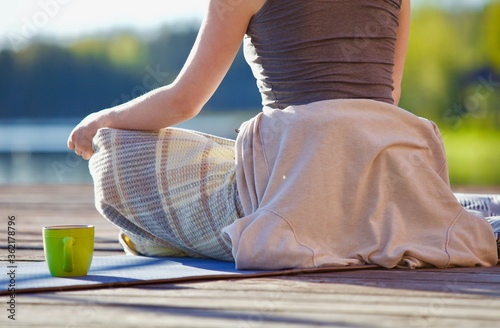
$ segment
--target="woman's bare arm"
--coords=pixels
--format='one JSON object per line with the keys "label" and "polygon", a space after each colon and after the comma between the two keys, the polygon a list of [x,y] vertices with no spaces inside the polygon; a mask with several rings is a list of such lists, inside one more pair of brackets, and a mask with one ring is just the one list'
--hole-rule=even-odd
{"label": "woman's bare arm", "polygon": [[236,2],[229,0],[210,0],[207,11],[194,46],[183,68],[174,82],[169,85],[154,90],[136,99],[115,107],[103,110],[92,114],[85,118],[72,132],[68,140],[68,147],[84,158],[88,159],[93,155],[92,140],[97,130],[104,127],[133,130],[154,130],[177,124],[196,116],[218,87],[233,61],[239,48],[251,18],[260,8],[266,0],[244,0]]}
{"label": "woman's bare arm", "polygon": [[399,27],[397,33],[397,37],[395,57],[395,63],[393,75],[394,86],[393,97],[395,105],[399,104],[401,93],[401,87],[408,43],[410,27],[410,0],[402,0],[402,4],[399,21]]}

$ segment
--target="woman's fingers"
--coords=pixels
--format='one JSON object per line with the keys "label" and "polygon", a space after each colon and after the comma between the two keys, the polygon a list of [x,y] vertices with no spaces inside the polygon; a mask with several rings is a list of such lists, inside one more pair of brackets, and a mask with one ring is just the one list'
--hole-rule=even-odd
{"label": "woman's fingers", "polygon": [[83,121],[74,128],[69,137],[67,143],[68,148],[74,151],[76,155],[80,156],[86,160],[90,159],[94,152],[92,145],[92,140],[97,130],[91,120],[86,119],[88,121]]}
{"label": "woman's fingers", "polygon": [[92,145],[92,141],[87,138],[79,139],[79,140],[74,142],[69,140],[68,145],[69,149],[74,150],[75,154],[79,156],[80,156],[86,160],[90,159],[94,153],[94,151]]}
{"label": "woman's fingers", "polygon": [[75,154],[81,157],[86,160],[89,160],[92,156],[95,153],[90,142],[90,146],[84,145],[86,146],[82,146],[74,147],[73,149]]}
{"label": "woman's fingers", "polygon": [[77,155],[81,156],[83,159],[88,160],[91,158],[94,153],[94,152],[91,146],[89,149],[87,146],[87,148],[83,150],[78,154]]}
{"label": "woman's fingers", "polygon": [[73,131],[68,138],[67,142],[67,146],[70,150],[74,150],[75,148],[75,146],[72,140],[72,137]]}

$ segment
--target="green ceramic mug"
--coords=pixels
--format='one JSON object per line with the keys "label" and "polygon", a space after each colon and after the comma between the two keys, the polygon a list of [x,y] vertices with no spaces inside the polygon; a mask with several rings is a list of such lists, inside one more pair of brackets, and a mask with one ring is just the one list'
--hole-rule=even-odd
{"label": "green ceramic mug", "polygon": [[59,225],[57,226],[47,226],[43,228],[43,237],[45,258],[50,272],[52,276],[61,277],[70,277],[83,276],[87,275],[92,260],[94,247],[94,226],[90,225]]}

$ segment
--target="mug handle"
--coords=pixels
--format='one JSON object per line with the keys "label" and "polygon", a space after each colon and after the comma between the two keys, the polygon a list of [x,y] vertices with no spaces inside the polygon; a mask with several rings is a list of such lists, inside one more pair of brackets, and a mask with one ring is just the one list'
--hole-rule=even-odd
{"label": "mug handle", "polygon": [[63,265],[63,270],[66,272],[72,272],[74,268],[73,259],[73,252],[74,238],[70,237],[67,237],[63,239],[64,248],[63,253],[64,260]]}

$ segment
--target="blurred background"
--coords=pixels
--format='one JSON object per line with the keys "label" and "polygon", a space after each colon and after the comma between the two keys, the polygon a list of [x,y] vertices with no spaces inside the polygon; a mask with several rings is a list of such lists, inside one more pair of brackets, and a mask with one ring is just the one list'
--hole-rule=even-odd
{"label": "blurred background", "polygon": [[[179,72],[193,44],[207,0],[166,1],[162,0],[143,0],[139,2],[83,0],[41,0],[11,1],[1,0],[0,21],[0,185],[91,183],[87,163],[66,149],[66,140],[72,128],[89,113],[125,102],[161,85],[170,83]],[[414,0],[413,5],[411,35],[400,106],[416,114],[434,120],[441,129],[449,161],[451,183],[456,186],[500,186],[500,1],[462,0]],[[180,126],[232,138],[236,137],[233,129],[260,111],[260,97],[250,70],[240,52],[221,86],[199,117]]]}

